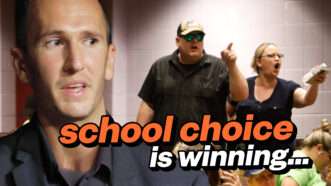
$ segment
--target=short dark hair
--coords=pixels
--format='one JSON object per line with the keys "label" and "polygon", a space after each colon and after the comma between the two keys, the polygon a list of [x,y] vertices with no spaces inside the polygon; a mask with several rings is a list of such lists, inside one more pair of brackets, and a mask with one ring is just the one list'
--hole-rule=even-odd
{"label": "short dark hair", "polygon": [[[16,0],[15,18],[16,32],[16,46],[24,50],[28,49],[27,48],[27,44],[28,18],[28,13],[30,6],[30,4],[31,0]],[[104,0],[99,0],[100,5],[101,5],[106,22],[107,26],[108,41],[109,45],[112,41],[111,31],[111,27],[109,19],[109,16],[105,8],[105,4]]]}
{"label": "short dark hair", "polygon": [[16,46],[22,49],[26,49],[27,39],[26,41],[27,25],[27,20],[28,10],[30,2],[29,0],[16,0],[15,18],[16,34]]}

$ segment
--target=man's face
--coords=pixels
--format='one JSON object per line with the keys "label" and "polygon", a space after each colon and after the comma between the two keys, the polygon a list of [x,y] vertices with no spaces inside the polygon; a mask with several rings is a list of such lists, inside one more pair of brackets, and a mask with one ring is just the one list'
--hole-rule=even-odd
{"label": "man's face", "polygon": [[177,36],[176,41],[177,46],[182,56],[183,55],[184,55],[193,59],[200,59],[203,55],[203,36],[201,41],[200,41],[194,36],[198,36],[199,33],[192,33],[193,37],[194,38],[190,41],[186,40],[185,37],[181,36]]}
{"label": "man's face", "polygon": [[33,88],[36,98],[38,107],[38,111],[53,117],[62,117],[72,119],[84,119],[95,113],[104,111],[103,94],[105,79],[111,79],[111,63],[114,51],[112,46],[108,46],[107,39],[107,25],[102,13],[102,9],[97,0],[37,0],[32,3],[29,19],[28,42],[28,59],[26,59],[28,68],[28,78]]}

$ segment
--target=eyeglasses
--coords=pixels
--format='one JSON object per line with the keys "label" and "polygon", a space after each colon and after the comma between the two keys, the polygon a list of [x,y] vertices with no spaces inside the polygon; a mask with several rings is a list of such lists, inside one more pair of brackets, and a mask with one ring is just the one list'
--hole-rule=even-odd
{"label": "eyeglasses", "polygon": [[277,56],[279,58],[283,58],[284,56],[284,54],[280,54],[279,52],[279,54],[275,53],[271,54],[269,54],[262,56],[261,55],[261,59],[263,57],[273,58]]}
{"label": "eyeglasses", "polygon": [[182,35],[181,37],[185,40],[189,42],[190,42],[194,39],[198,41],[199,42],[203,41],[204,35],[205,34],[200,33],[198,34],[192,34]]}

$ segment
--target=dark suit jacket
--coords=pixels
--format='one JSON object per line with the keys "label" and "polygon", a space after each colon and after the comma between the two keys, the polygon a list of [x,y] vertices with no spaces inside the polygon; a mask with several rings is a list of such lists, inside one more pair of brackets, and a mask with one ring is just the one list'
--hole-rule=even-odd
{"label": "dark suit jacket", "polygon": [[[208,185],[208,179],[205,173],[200,171],[185,171],[177,166],[171,171],[152,171],[148,168],[150,155],[151,150],[149,146],[142,144],[134,147],[130,147],[125,145],[111,147],[111,181],[112,186],[147,186],[151,185],[160,186],[171,186]],[[42,164],[43,160],[41,156],[42,148],[45,148],[41,139],[39,131],[36,122],[32,122],[20,128],[14,133],[0,139],[0,186],[9,186],[13,185],[22,186],[41,186],[46,185],[45,178],[45,171]]]}

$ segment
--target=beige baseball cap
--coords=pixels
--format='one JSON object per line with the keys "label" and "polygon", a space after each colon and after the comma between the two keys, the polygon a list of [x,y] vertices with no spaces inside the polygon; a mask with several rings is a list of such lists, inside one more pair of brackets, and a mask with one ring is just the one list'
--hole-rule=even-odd
{"label": "beige baseball cap", "polygon": [[177,35],[180,36],[186,35],[192,32],[200,32],[204,34],[205,34],[203,28],[201,24],[195,21],[191,20],[189,21],[182,21],[178,27],[177,31]]}

